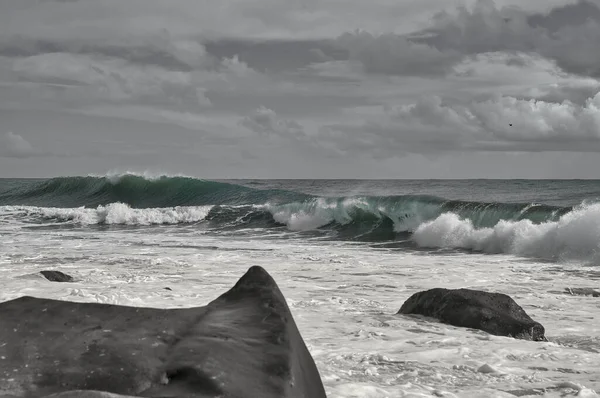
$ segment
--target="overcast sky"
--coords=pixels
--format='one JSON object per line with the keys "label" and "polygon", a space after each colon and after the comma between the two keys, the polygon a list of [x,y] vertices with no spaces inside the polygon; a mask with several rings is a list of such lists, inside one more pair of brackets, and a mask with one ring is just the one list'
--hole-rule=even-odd
{"label": "overcast sky", "polygon": [[0,0],[0,177],[40,177],[126,171],[183,174],[206,178],[600,178],[600,0],[451,0],[38,0]]}

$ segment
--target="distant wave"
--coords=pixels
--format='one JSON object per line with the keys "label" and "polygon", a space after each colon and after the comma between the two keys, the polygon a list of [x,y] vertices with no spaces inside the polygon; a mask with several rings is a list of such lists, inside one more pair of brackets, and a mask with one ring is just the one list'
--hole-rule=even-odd
{"label": "distant wave", "polygon": [[[44,180],[34,180],[0,193],[0,205],[27,205],[49,207],[93,207],[119,202],[138,208],[185,206],[195,206],[211,204],[235,204],[256,203],[278,196],[278,191],[261,191],[237,185],[179,176],[158,176],[138,175],[129,173],[120,175],[74,177],[61,177]],[[291,194],[293,198],[301,198],[301,195],[282,191],[283,196]]]}
{"label": "distant wave", "polygon": [[598,255],[600,239],[600,204],[590,203],[575,207],[560,207],[531,203],[488,203],[450,200],[426,195],[324,197],[283,190],[262,190],[240,185],[176,176],[148,176],[125,174],[108,176],[62,177],[46,180],[33,180],[13,187],[0,193],[0,222],[9,220],[43,224],[66,223],[77,225],[141,225],[201,223],[205,229],[283,228],[292,231],[313,231],[334,239],[380,242],[398,240],[409,241],[416,246],[434,248],[457,248],[493,253],[505,253],[544,258],[588,258]]}

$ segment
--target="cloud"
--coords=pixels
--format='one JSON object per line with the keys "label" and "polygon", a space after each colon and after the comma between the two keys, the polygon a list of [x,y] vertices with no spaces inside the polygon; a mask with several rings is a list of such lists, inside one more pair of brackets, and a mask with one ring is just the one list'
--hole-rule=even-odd
{"label": "cloud", "polygon": [[251,114],[245,117],[240,121],[240,125],[258,134],[271,138],[283,138],[297,140],[306,137],[303,127],[296,121],[279,118],[273,110],[261,106],[261,107]]}
{"label": "cloud", "polygon": [[589,19],[600,21],[600,8],[593,1],[587,0],[579,0],[572,3],[552,8],[547,14],[534,14],[528,17],[528,22],[531,26],[535,27],[539,26],[544,28],[551,32],[555,32],[560,31],[563,27],[568,26],[581,25],[586,23]]}
{"label": "cloud", "polygon": [[336,54],[339,50],[327,40],[274,40],[224,39],[208,41],[204,43],[207,53],[219,60],[236,57],[253,69],[263,72],[277,73],[282,71],[299,69],[314,63],[334,60],[336,56],[346,57],[346,53]]}
{"label": "cloud", "polygon": [[433,96],[426,97],[413,104],[384,109],[378,117],[368,119],[365,123],[358,125],[331,125],[322,130],[318,139],[328,143],[347,153],[371,153],[375,157],[390,157],[412,153],[429,154],[437,152],[458,151],[505,151],[510,152],[587,151],[600,152],[600,91],[580,105],[567,101],[556,103],[532,99],[528,100],[496,95],[484,99],[465,102]]}
{"label": "cloud", "polygon": [[578,106],[567,101],[559,103],[531,100],[525,100],[504,96],[496,96],[484,101],[476,101],[466,104],[445,103],[438,97],[431,97],[410,106],[403,107],[392,112],[392,119],[411,125],[437,128],[442,136],[444,130],[448,130],[457,137],[462,137],[466,134],[469,139],[479,140],[483,150],[489,144],[491,149],[495,142],[519,143],[528,141],[540,143],[540,150],[544,150],[544,144],[561,143],[564,150],[570,145],[576,146],[578,141],[600,141],[600,93],[587,100],[585,106]]}
{"label": "cloud", "polygon": [[412,43],[405,37],[393,34],[374,35],[368,32],[363,31],[354,33],[347,33],[339,37],[335,42],[340,47],[348,51],[348,59],[362,62],[366,73],[397,75],[411,75],[428,76],[443,75],[451,71],[453,66],[459,63],[462,59],[463,55],[453,49],[441,51],[434,47],[426,44]]}
{"label": "cloud", "polygon": [[21,136],[12,132],[8,132],[0,137],[0,157],[26,158],[39,155],[40,153],[36,150],[33,147],[30,143]]}
{"label": "cloud", "polygon": [[[554,61],[566,72],[589,76],[600,77],[600,7],[588,0],[581,0],[574,4],[561,5],[552,9],[546,14],[532,13],[515,6],[497,7],[493,0],[477,0],[472,7],[466,6],[458,7],[454,12],[444,11],[436,13],[429,23],[429,27],[412,33],[378,33],[364,29],[345,33],[330,41],[313,44],[312,55],[319,54],[322,61],[341,60],[352,60],[361,62],[366,73],[402,76],[444,76],[454,71],[454,67],[470,56],[487,53],[504,52],[515,55],[506,61],[512,65],[525,66],[526,60],[515,53],[538,54]],[[307,54],[303,59],[311,59]]]}
{"label": "cloud", "polygon": [[33,38],[21,36],[8,35],[0,40],[0,55],[8,57],[29,57],[42,54],[64,53],[93,56],[100,56],[121,59],[133,64],[158,66],[165,69],[179,71],[189,71],[195,68],[209,68],[217,62],[206,52],[204,47],[198,40],[172,37],[167,30],[155,33],[151,33],[145,38],[125,37],[118,41],[105,41],[97,39],[91,39],[85,40],[76,36],[64,39]]}
{"label": "cloud", "polygon": [[[417,32],[417,26],[426,26],[431,18],[431,10],[447,7],[447,2],[432,0],[409,2],[394,2],[379,0],[368,4],[355,0],[341,2],[334,0],[315,1],[299,0],[282,3],[272,0],[235,0],[225,5],[208,3],[201,5],[192,0],[173,0],[168,7],[160,0],[131,0],[125,3],[116,0],[63,2],[22,0],[25,6],[3,3],[0,8],[0,56],[30,56],[49,53],[91,54],[123,59],[131,63],[159,66],[169,70],[187,71],[208,68],[217,61],[213,58],[231,58],[236,55],[251,67],[263,72],[302,67],[312,62],[353,59],[363,62],[367,71],[390,74],[421,74],[428,75],[447,72],[463,55],[494,51],[535,51],[540,44],[548,55],[567,62],[569,57],[563,51],[570,51],[575,55],[589,58],[569,66],[576,68],[594,67],[597,57],[594,52],[597,35],[598,7],[589,1],[555,8],[548,14],[536,14],[514,7],[497,8],[492,0],[478,0],[473,7],[463,6],[453,13],[446,12],[438,13],[426,29]],[[521,7],[546,8],[558,1],[530,1]]]}
{"label": "cloud", "polygon": [[430,45],[442,52],[449,51],[457,51],[465,55],[497,51],[516,52],[534,52],[553,60],[567,72],[589,76],[600,77],[600,7],[588,0],[580,0],[576,3],[554,8],[549,14],[530,14],[516,7],[504,7],[499,9],[492,0],[478,0],[473,8],[459,7],[456,13],[440,12],[434,17],[432,27],[424,30],[413,37],[411,41]]}
{"label": "cloud", "polygon": [[[139,40],[166,30],[175,38],[230,39],[287,40],[333,38],[345,32],[360,28],[370,31],[382,31],[400,33],[415,30],[420,22],[427,21],[432,10],[445,5],[444,0],[401,1],[377,0],[366,3],[362,0],[292,0],[284,2],[277,0],[231,0],[227,2],[199,2],[195,0],[172,0],[167,3],[161,0],[104,0],[100,2],[87,0],[63,2],[52,1],[20,0],[15,2],[0,2],[0,37],[20,36],[30,38],[45,39],[51,42],[77,39],[77,40],[118,43],[124,40]],[[551,0],[530,0],[529,3],[546,4]]]}
{"label": "cloud", "polygon": [[50,53],[15,59],[12,70],[20,76],[21,81],[28,80],[39,83],[58,84],[72,91],[83,91],[81,96],[90,99],[103,99],[117,101],[123,101],[175,103],[190,102],[197,105],[206,100],[199,96],[199,92],[192,87],[192,78],[189,73],[177,71],[170,71],[150,65],[144,66],[136,66],[118,58],[110,58],[76,54],[62,53]]}
{"label": "cloud", "polygon": [[561,103],[565,101],[571,102],[580,106],[584,106],[590,98],[600,91],[600,81],[594,80],[590,80],[584,81],[562,83],[556,83],[527,89],[524,91],[526,99],[535,99],[547,102]]}
{"label": "cloud", "polygon": [[[12,94],[12,102],[21,97],[25,97],[29,106],[36,107],[49,105],[56,109],[85,111],[86,106],[96,108],[105,104],[158,107],[173,111],[201,113],[214,107],[209,95],[216,93],[218,97],[224,95],[251,96],[271,90],[277,85],[271,78],[252,69],[235,57],[222,60],[212,68],[206,69],[197,69],[187,72],[166,69],[152,65],[142,65],[129,62],[123,59],[96,55],[61,53],[50,53],[24,57],[12,58],[0,57],[0,68],[9,78],[0,83],[0,90],[11,88],[18,95]],[[14,90],[19,90],[27,95],[19,94]],[[6,103],[9,97],[0,98]]]}
{"label": "cloud", "polygon": [[198,141],[219,138],[224,141],[241,135],[234,130],[236,125],[228,115],[205,115],[195,112],[176,111],[165,109],[160,107],[131,105],[127,106],[119,106],[110,105],[106,106],[101,106],[87,107],[74,113],[90,116],[114,118],[143,122],[155,123],[161,130],[166,131],[170,128],[177,127],[185,129]]}
{"label": "cloud", "polygon": [[[240,153],[241,169],[270,170],[264,160],[277,153],[282,162],[292,157],[298,165],[337,167],[344,171],[350,159],[367,159],[365,164],[397,164],[395,156],[434,158],[442,153],[515,152],[598,151],[599,29],[598,5],[590,1],[560,0],[531,0],[519,3],[515,0],[465,0],[459,9],[443,0],[400,1],[318,0],[233,0],[227,4],[181,0],[92,1],[23,0],[0,3],[0,111],[10,116],[0,118],[3,131],[27,131],[27,139],[48,151],[64,149],[76,154],[103,141],[99,157],[121,156],[124,164],[130,161],[124,154],[135,149],[156,153],[184,151],[225,164],[225,154]],[[59,121],[73,119],[68,134]],[[50,119],[57,121],[53,128],[47,128]],[[36,161],[54,163],[55,158]]]}

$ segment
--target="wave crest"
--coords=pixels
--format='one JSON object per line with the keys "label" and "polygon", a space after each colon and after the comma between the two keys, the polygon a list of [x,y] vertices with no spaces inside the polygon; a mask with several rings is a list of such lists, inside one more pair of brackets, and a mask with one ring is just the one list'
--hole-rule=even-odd
{"label": "wave crest", "polygon": [[107,176],[62,177],[45,180],[21,181],[0,193],[0,221],[35,224],[67,223],[81,225],[143,225],[203,223],[203,228],[219,230],[286,228],[291,231],[311,231],[316,235],[334,239],[379,242],[385,241],[412,242],[413,247],[456,248],[492,253],[507,253],[531,257],[552,258],[599,258],[600,226],[600,203],[584,203],[576,208],[551,206],[534,203],[490,203],[452,200],[424,195],[323,197],[290,191],[256,188],[224,182],[208,181],[185,176],[141,175],[127,173]]}
{"label": "wave crest", "polygon": [[411,239],[422,247],[470,249],[487,253],[504,253],[530,257],[558,260],[585,260],[598,262],[600,256],[600,203],[581,205],[570,212],[565,214],[555,221],[548,221],[537,224],[527,219],[517,221],[501,220],[492,227],[482,228],[475,227],[471,220],[460,218],[456,213],[445,213],[433,220],[421,224],[414,232]]}
{"label": "wave crest", "polygon": [[18,214],[31,220],[37,218],[47,221],[62,222],[84,225],[106,224],[111,225],[133,225],[137,226],[144,225],[175,224],[200,222],[205,219],[212,207],[210,206],[136,209],[126,204],[120,203],[112,203],[105,206],[99,206],[95,209],[85,208],[56,208],[4,206],[2,212],[10,212],[14,215]]}

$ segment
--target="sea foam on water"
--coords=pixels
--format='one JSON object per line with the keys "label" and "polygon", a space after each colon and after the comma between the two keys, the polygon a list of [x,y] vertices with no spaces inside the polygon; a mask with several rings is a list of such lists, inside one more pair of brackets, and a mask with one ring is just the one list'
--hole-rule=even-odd
{"label": "sea foam on water", "polygon": [[[86,177],[22,182],[18,189],[0,190],[0,286],[0,301],[27,295],[64,300],[165,308],[202,306],[233,285],[249,266],[260,265],[273,276],[287,299],[299,329],[318,366],[329,397],[433,397],[595,396],[600,389],[600,321],[598,298],[568,293],[591,288],[599,289],[600,272],[595,263],[599,245],[600,205],[592,200],[577,206],[596,192],[590,184],[574,203],[564,201],[557,192],[573,197],[575,183],[540,182],[536,195],[558,195],[554,202],[536,205],[525,188],[518,203],[486,203],[486,197],[498,196],[499,183],[469,182],[468,197],[478,195],[480,201],[432,196],[430,181],[417,184],[423,195],[403,193],[404,182],[385,182],[385,193],[395,189],[399,194],[378,196],[375,182],[371,183],[371,197],[341,181],[335,191],[352,190],[358,194],[353,197],[302,194],[302,182],[287,182],[289,189],[273,188],[270,182],[257,182],[251,187],[179,177],[151,178],[129,175],[122,178]],[[395,315],[403,302],[416,292],[436,287],[477,289],[509,295],[546,329],[547,342],[534,342],[490,335],[481,331],[455,327],[422,317]],[[73,284],[53,283],[31,275],[46,269],[62,270],[75,277]],[[504,190],[514,197],[520,183],[507,181]],[[461,182],[441,183],[452,193]]]}

